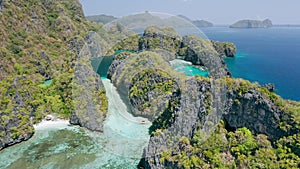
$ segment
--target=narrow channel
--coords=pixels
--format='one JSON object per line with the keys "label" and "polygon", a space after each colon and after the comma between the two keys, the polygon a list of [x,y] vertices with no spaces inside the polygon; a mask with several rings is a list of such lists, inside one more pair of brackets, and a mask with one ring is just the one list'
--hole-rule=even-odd
{"label": "narrow channel", "polygon": [[104,123],[104,132],[100,133],[92,132],[77,126],[70,126],[67,121],[59,121],[43,122],[35,126],[36,132],[34,136],[28,141],[22,143],[5,149],[0,153],[0,168],[14,169],[19,168],[35,169],[38,168],[53,169],[76,168],[84,169],[97,168],[129,168],[127,169],[135,168],[141,158],[144,147],[146,147],[150,137],[148,129],[152,123],[140,117],[134,117],[127,111],[127,107],[123,102],[115,87],[108,78],[100,77],[106,89],[109,102],[107,117]]}

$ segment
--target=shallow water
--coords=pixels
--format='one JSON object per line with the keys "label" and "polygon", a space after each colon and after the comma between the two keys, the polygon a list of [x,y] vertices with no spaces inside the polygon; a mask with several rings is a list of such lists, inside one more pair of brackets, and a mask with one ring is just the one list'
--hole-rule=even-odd
{"label": "shallow water", "polygon": [[207,77],[209,76],[209,72],[207,70],[203,70],[199,67],[194,66],[191,62],[189,62],[179,59],[175,59],[171,61],[170,62],[171,66],[178,72],[181,72],[188,76],[195,76],[197,75]]}
{"label": "shallow water", "polygon": [[[83,169],[98,168],[135,168],[142,156],[143,149],[147,144],[149,140],[148,129],[151,123],[145,119],[133,116],[127,112],[127,107],[122,101],[115,88],[108,79],[101,78],[107,91],[107,95],[109,100],[109,105],[107,118],[104,125],[104,132],[100,133],[92,132],[77,126],[69,126],[67,121],[44,122],[39,125],[35,126],[36,132],[34,136],[29,141],[4,149],[0,154],[0,168],[15,169],[19,168],[34,169],[39,168],[52,169],[79,168]],[[145,120],[145,124],[141,124],[141,120]]]}

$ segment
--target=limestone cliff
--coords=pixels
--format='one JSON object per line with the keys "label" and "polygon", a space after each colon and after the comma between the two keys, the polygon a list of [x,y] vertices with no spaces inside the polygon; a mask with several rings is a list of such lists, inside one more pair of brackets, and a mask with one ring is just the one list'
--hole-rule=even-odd
{"label": "limestone cliff", "polygon": [[[90,32],[83,40],[82,42],[77,42],[75,38],[72,42],[70,47],[75,50],[80,49],[77,53],[78,53],[78,59],[75,66],[75,72],[73,82],[73,95],[74,110],[71,112],[70,121],[71,124],[79,125],[87,128],[93,131],[103,131],[103,123],[105,119],[108,105],[108,102],[105,95],[105,89],[99,77],[96,73],[92,68],[90,61],[93,58],[97,58],[102,57],[101,52],[100,38],[98,34],[94,32]],[[78,47],[76,46],[83,43],[82,47]]]}
{"label": "limestone cliff", "polygon": [[234,57],[236,54],[236,47],[233,43],[229,42],[225,42],[211,41],[211,42],[215,49],[219,54],[222,58],[223,56],[230,57]]}
{"label": "limestone cliff", "polygon": [[[219,78],[224,77],[230,74],[223,59],[213,46],[211,41],[192,36],[181,37],[171,28],[148,27],[145,31],[142,37],[136,36],[130,37],[116,44],[112,49],[124,49],[139,52],[138,54],[128,52],[124,52],[116,55],[108,72],[108,76],[119,90],[124,101],[129,104],[132,114],[145,117],[156,123],[150,130],[156,130],[155,125],[161,125],[156,121],[169,121],[160,117],[164,116],[169,117],[167,112],[174,115],[176,107],[175,103],[178,104],[180,96],[180,87],[185,77],[179,78],[182,75],[172,69],[168,62],[176,58],[176,55],[182,55],[184,60],[190,61],[194,64],[203,66],[207,68],[213,78]],[[224,51],[229,47],[222,46]],[[214,43],[219,45],[219,42]]]}
{"label": "limestone cliff", "polygon": [[[39,122],[48,114],[55,114],[61,118],[68,119],[71,113],[74,109],[72,83],[75,71],[75,67],[76,61],[80,58],[84,58],[78,55],[84,43],[91,44],[94,39],[85,36],[91,31],[103,31],[99,25],[90,22],[85,19],[80,3],[77,1],[52,1],[18,0],[7,1],[5,0],[0,2],[0,39],[0,71],[0,99],[1,103],[0,110],[0,120],[1,124],[0,131],[0,149],[28,139],[34,133],[33,124]],[[93,93],[93,97],[101,103],[105,103],[105,91]],[[86,70],[91,77],[96,78],[96,75],[89,70],[90,62],[83,62],[87,64],[82,67],[78,66],[78,70]],[[101,91],[103,88],[98,79],[94,85]],[[88,51],[93,55],[97,55],[96,50],[90,47]],[[91,125],[85,125],[91,129],[99,129]],[[104,113],[105,105],[97,109],[103,108]],[[75,43],[74,39],[79,39]]]}
{"label": "limestone cliff", "polygon": [[174,97],[179,91],[179,87],[176,80],[173,75],[177,73],[171,68],[168,62],[164,60],[161,56],[156,53],[152,52],[142,52],[138,54],[134,54],[126,52],[117,55],[109,69],[108,76],[112,81],[117,88],[123,99],[130,107],[131,112],[136,116],[141,116],[149,118],[152,121],[157,118],[160,114],[164,112],[167,107],[168,102],[175,102]]}
{"label": "limestone cliff", "polygon": [[[139,54],[123,53],[116,56],[110,69],[109,77],[118,88],[129,105],[133,114],[149,118],[153,123],[149,130],[151,136],[148,146],[144,150],[143,158],[140,162],[139,167],[146,168],[197,168],[205,166],[209,168],[246,167],[261,165],[269,167],[279,166],[291,159],[299,162],[299,148],[297,139],[299,135],[299,103],[284,100],[272,92],[272,87],[263,87],[245,80],[229,78],[229,73],[222,56],[234,56],[236,47],[231,43],[210,41],[192,36],[179,37],[171,29],[168,34],[164,33],[165,30],[152,27],[146,30],[144,36],[140,37],[130,45],[124,45],[133,47],[139,43]],[[190,61],[194,64],[205,66],[212,74],[211,78],[197,77],[188,78],[171,70],[167,62],[177,55],[183,56],[184,60]],[[256,156],[262,156],[265,150],[271,155],[279,159],[269,166],[268,155],[256,162]],[[161,86],[169,86],[169,95],[159,90]],[[287,149],[291,149],[290,158],[279,153]],[[293,167],[300,165],[296,162],[287,165]],[[161,107],[161,103],[165,104],[165,108]],[[161,101],[156,103],[156,98]],[[148,50],[153,52],[142,52]],[[173,88],[175,83],[177,87]]]}
{"label": "limestone cliff", "polygon": [[210,41],[196,37],[197,36],[188,35],[190,36],[187,36],[183,37],[182,43],[182,47],[183,47],[181,51],[183,54],[183,59],[187,61],[189,61],[196,65],[201,65],[206,67],[209,71],[211,76],[217,78],[223,77],[229,75],[230,75],[230,73],[223,59],[219,57],[218,58],[218,53],[214,48]]}
{"label": "limestone cliff", "polygon": [[[274,151],[282,151],[280,147],[286,145],[286,138],[289,138],[292,143],[288,147],[292,148],[293,159],[299,160],[299,147],[297,148],[295,140],[299,135],[299,111],[299,107],[290,112],[290,103],[284,101],[276,95],[264,88],[241,79],[224,78],[216,80],[196,78],[186,81],[187,91],[182,91],[181,101],[173,124],[168,128],[157,133],[150,138],[148,147],[144,149],[144,157],[140,163],[140,167],[147,168],[196,168],[202,166],[213,167],[229,167],[235,166],[244,167],[248,165],[243,163],[238,163],[238,159],[243,155],[250,160],[255,157],[248,153],[252,152],[258,155],[267,144],[268,151],[279,158],[275,165],[280,165],[281,162],[289,159],[282,157]],[[245,141],[237,140],[238,143],[230,143],[234,134],[235,139],[247,138]],[[245,144],[246,150],[240,147],[234,148],[235,144],[240,145]],[[291,166],[296,166],[300,164],[298,162],[289,164]],[[231,158],[231,161],[227,161],[221,157]],[[246,145],[246,141],[251,141],[251,144]],[[267,161],[259,163],[266,165]],[[213,157],[207,153],[214,153]],[[264,146],[260,141],[264,140]],[[254,161],[248,161],[253,165]]]}
{"label": "limestone cliff", "polygon": [[113,46],[112,49],[117,50],[123,49],[138,52],[147,50],[158,52],[163,56],[165,60],[169,61],[174,59],[178,56],[181,56],[184,60],[192,62],[195,65],[199,65],[203,66],[209,70],[211,77],[218,78],[229,75],[230,77],[230,73],[224,61],[220,56],[224,56],[233,57],[236,51],[236,47],[232,43],[226,42],[217,42],[204,39],[194,36],[187,36],[181,37],[174,29],[170,28],[161,28],[152,26],[145,29],[143,36],[132,36],[121,41]]}
{"label": "limestone cliff", "polygon": [[33,98],[31,94],[25,86],[24,88],[24,84],[29,84],[32,82],[24,76],[20,76],[11,81],[6,82],[7,87],[1,95],[0,100],[1,98],[1,110],[5,109],[5,111],[0,111],[0,124],[1,122],[0,129],[0,150],[6,147],[20,142],[28,139],[32,136],[34,132],[32,116],[33,116],[36,110],[35,106],[27,103]]}

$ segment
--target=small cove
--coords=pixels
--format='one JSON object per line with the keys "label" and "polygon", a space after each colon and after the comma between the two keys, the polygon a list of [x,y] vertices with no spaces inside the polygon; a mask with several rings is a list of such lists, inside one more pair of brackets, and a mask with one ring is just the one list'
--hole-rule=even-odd
{"label": "small cove", "polygon": [[[47,123],[40,126],[36,126],[36,134],[29,140],[20,144],[4,149],[0,154],[0,168],[14,169],[17,168],[26,168],[30,169],[41,168],[53,169],[74,168],[86,169],[93,168],[135,168],[142,156],[143,149],[148,143],[150,136],[147,131],[151,123],[144,118],[134,117],[127,111],[127,107],[122,101],[116,89],[108,79],[101,77],[102,81],[106,89],[109,102],[108,113],[104,125],[104,132],[100,133],[92,132],[77,126],[70,126],[67,121],[61,122],[54,121],[52,125]],[[142,119],[145,123],[141,124]]]}
{"label": "small cove", "polygon": [[175,71],[184,73],[187,76],[195,76],[197,75],[207,77],[209,76],[209,72],[206,70],[205,70],[198,66],[199,67],[197,67],[190,62],[185,61],[181,59],[177,59],[170,61],[171,66],[173,67]]}

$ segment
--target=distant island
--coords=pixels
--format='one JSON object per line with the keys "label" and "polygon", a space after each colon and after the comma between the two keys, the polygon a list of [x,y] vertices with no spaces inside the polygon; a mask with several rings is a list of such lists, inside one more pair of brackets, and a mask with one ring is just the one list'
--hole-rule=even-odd
{"label": "distant island", "polygon": [[95,22],[99,24],[105,24],[110,22],[118,18],[115,17],[110,15],[106,15],[102,14],[103,15],[99,15],[87,16],[85,17],[89,20]]}
{"label": "distant island", "polygon": [[189,21],[193,23],[195,26],[200,27],[213,27],[213,23],[210,22],[205,20],[192,20],[187,17],[183,15],[178,15],[178,17],[180,17]]}
{"label": "distant island", "polygon": [[268,19],[266,19],[262,21],[258,20],[241,20],[231,25],[230,24],[230,28],[268,28],[273,26],[272,23],[272,21]]}
{"label": "distant island", "polygon": [[[95,22],[99,24],[105,24],[111,22],[116,19],[118,19],[119,18],[109,15],[102,14],[100,15],[86,16],[87,19],[91,21]],[[197,27],[213,27],[213,23],[210,22],[205,20],[192,20],[189,18],[183,15],[179,15],[176,17],[179,17],[191,22],[192,23]],[[158,18],[153,18],[152,14],[150,18],[154,20],[154,22],[160,22],[162,21]],[[138,16],[144,17],[148,19],[149,19],[149,13],[145,12],[147,13]]]}

